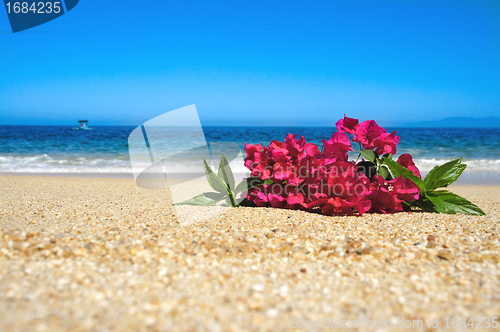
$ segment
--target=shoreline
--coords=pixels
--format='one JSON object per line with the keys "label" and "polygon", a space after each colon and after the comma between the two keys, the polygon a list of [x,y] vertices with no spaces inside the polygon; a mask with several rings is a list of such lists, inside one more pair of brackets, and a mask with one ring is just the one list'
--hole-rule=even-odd
{"label": "shoreline", "polygon": [[[20,173],[12,172],[0,172],[0,176],[18,176],[41,177],[57,177],[80,178],[121,178],[134,179],[133,173],[75,173],[35,172],[18,172]],[[464,174],[451,186],[462,186],[460,185],[469,186],[500,186],[500,178],[488,178],[486,174],[479,173],[474,173],[474,175]],[[176,174],[170,174],[172,179],[185,179],[186,174],[192,175],[192,173],[178,173]],[[243,174],[235,173],[236,176],[240,176]],[[203,174],[198,177],[203,178],[205,174]],[[483,175],[478,179],[478,174]],[[425,177],[425,172],[421,177]]]}

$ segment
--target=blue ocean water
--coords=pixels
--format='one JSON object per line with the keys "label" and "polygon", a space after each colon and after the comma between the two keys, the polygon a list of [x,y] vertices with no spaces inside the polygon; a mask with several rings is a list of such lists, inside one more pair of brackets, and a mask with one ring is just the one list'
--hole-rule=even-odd
{"label": "blue ocean water", "polygon": [[[72,130],[71,126],[5,126],[0,126],[0,173],[131,173],[128,151],[128,136],[137,127],[119,126],[95,126],[93,131]],[[400,138],[398,153],[411,153],[422,172],[427,172],[434,166],[462,156],[468,166],[463,178],[492,179],[500,182],[500,128],[478,129],[454,128],[387,128],[388,131],[396,130]],[[303,135],[308,142],[319,144],[323,138],[329,139],[336,130],[334,126],[330,127],[221,127],[207,126],[203,128],[207,142],[235,142],[243,149],[245,142],[267,144],[272,140],[283,140],[288,133]]]}

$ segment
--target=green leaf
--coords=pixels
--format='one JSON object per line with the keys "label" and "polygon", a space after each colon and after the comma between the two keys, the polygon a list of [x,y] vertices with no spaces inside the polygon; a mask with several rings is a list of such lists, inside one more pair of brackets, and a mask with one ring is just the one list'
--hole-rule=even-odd
{"label": "green leaf", "polygon": [[239,206],[237,202],[234,198],[234,196],[232,200],[230,196],[226,196],[225,199],[227,205],[230,206],[235,207],[239,207]]}
{"label": "green leaf", "polygon": [[384,157],[384,162],[389,168],[393,174],[395,179],[399,176],[410,179],[412,181],[418,186],[422,193],[425,193],[425,186],[423,181],[412,173],[412,172],[405,167],[398,163],[392,160],[385,158]]}
{"label": "green leaf", "polygon": [[232,172],[226,157],[223,153],[221,159],[219,166],[218,173],[218,177],[223,180],[227,189],[228,195],[226,198],[226,201],[230,206],[237,207],[238,205],[233,191],[235,184],[234,176]]}
{"label": "green leaf", "polygon": [[235,179],[226,157],[223,153],[222,155],[219,166],[218,173],[218,177],[222,179],[229,187],[233,191],[235,187]]}
{"label": "green leaf", "polygon": [[207,192],[202,194],[209,198],[213,200],[219,201],[223,199],[224,199],[224,197],[228,195],[224,194],[211,192]]}
{"label": "green leaf", "polygon": [[387,179],[390,174],[388,168],[385,166],[380,166],[379,169],[379,175],[383,177],[385,179]]}
{"label": "green leaf", "polygon": [[216,175],[211,169],[207,163],[205,159],[204,161],[204,166],[206,174],[207,179],[211,187],[215,190],[220,193],[226,194],[227,193],[227,189],[226,185],[223,180]]}
{"label": "green leaf", "polygon": [[413,203],[424,211],[426,212],[430,212],[439,213],[439,212],[433,202],[428,199],[425,195],[421,195],[418,201],[410,202]]}
{"label": "green leaf", "polygon": [[219,193],[203,193],[185,201],[173,204],[174,205],[188,205],[203,206],[207,206],[212,205],[220,201],[226,197],[228,195],[224,195]]}
{"label": "green leaf", "polygon": [[361,150],[360,153],[365,159],[373,163],[375,163],[376,155],[374,151],[373,150],[365,149],[366,150]]}
{"label": "green leaf", "polygon": [[248,184],[248,180],[251,178],[245,178],[237,185],[234,191],[236,192],[234,193],[240,193],[246,191],[248,188],[249,190]]}
{"label": "green leaf", "polygon": [[257,177],[251,177],[246,179],[245,179],[237,185],[234,191],[236,193],[241,193],[249,189],[263,185],[273,184],[273,181],[270,179],[263,180]]}
{"label": "green leaf", "polygon": [[389,159],[389,160],[393,160],[392,155],[391,153],[386,153],[388,154],[383,155],[383,157]]}
{"label": "green leaf", "polygon": [[427,191],[431,191],[438,188],[445,187],[456,181],[466,168],[466,164],[461,164],[462,157],[439,166],[434,167],[429,173],[424,180],[424,183]]}
{"label": "green leaf", "polygon": [[460,213],[471,215],[485,215],[485,213],[477,206],[466,199],[448,191],[445,190],[441,191],[436,191],[430,192],[426,194],[427,198],[433,203],[437,211],[441,213],[453,214]]}

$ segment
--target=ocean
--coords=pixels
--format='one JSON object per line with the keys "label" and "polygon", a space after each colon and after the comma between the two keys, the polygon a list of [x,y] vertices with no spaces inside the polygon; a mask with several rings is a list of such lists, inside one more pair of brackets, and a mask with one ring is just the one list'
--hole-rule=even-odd
{"label": "ocean", "polygon": [[[0,125],[0,173],[39,174],[91,174],[131,176],[131,169],[128,151],[128,136],[137,127],[125,126],[95,126],[93,131],[72,130],[72,126],[12,126]],[[397,154],[408,153],[412,154],[417,165],[424,174],[437,165],[462,156],[468,166],[461,179],[462,183],[471,183],[500,184],[500,128],[477,129],[457,128],[387,128],[389,132],[396,130],[400,138]],[[332,133],[336,131],[335,127],[224,127],[204,126],[203,131],[208,142],[235,142],[243,149],[245,142],[267,144],[274,139],[283,141],[288,133],[303,135],[306,140],[320,145],[323,138],[329,139]]]}

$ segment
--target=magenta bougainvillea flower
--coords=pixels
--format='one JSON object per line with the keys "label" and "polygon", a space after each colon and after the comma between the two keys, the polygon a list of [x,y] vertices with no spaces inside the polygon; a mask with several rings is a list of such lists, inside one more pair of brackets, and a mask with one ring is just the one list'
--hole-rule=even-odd
{"label": "magenta bougainvillea flower", "polygon": [[[352,141],[359,143],[364,150],[372,150],[376,156],[395,154],[399,139],[395,132],[389,133],[372,120],[362,122],[345,116],[336,123],[337,131],[327,140],[322,140],[322,147],[309,142],[302,136],[298,140],[296,135],[288,134],[283,142],[274,140],[268,146],[245,144],[246,155],[245,166],[250,170],[253,177],[258,177],[262,180],[270,179],[273,183],[250,189],[246,195],[247,200],[261,207],[265,206],[291,209],[322,213],[326,215],[348,215],[369,213],[392,213],[404,211],[404,203],[419,199],[420,189],[410,180],[399,176],[394,179],[389,176],[385,178],[378,174],[371,176],[363,171],[366,167],[360,167],[359,162],[370,163],[362,158],[355,161],[348,161],[348,152],[353,150]],[[412,171],[416,176],[420,177],[420,173],[410,154],[404,154],[399,157],[397,162]],[[372,168],[380,167],[371,161]]]}
{"label": "magenta bougainvillea flower", "polygon": [[[441,189],[456,181],[466,167],[461,158],[450,161],[443,165],[434,167],[423,179],[410,154],[402,154],[395,162],[392,157],[396,152],[400,137],[396,135],[396,131],[389,133],[372,120],[362,122],[345,116],[336,123],[337,131],[328,140],[322,139],[320,146],[306,140],[303,136],[288,134],[283,142],[274,140],[268,146],[249,144],[245,143],[246,156],[244,164],[252,172],[250,177],[235,185],[233,173],[228,170],[229,162],[223,153],[220,161],[218,173],[214,173],[205,160],[204,165],[208,183],[217,193],[204,193],[174,205],[213,205],[223,201],[235,208],[241,205],[290,209],[321,213],[328,216],[349,215],[362,215],[366,213],[395,213],[419,208],[423,211],[453,214],[485,215],[484,211],[470,201],[449,191]],[[354,151],[352,142],[356,142],[360,150],[356,160],[349,160],[349,152]],[[242,202],[236,199],[236,194],[241,194]]]}
{"label": "magenta bougainvillea flower", "polygon": [[302,152],[306,143],[306,139],[302,136],[301,135],[300,139],[296,139],[297,135],[288,134],[284,141],[286,148],[288,151],[290,156],[295,157]]}
{"label": "magenta bougainvillea flower", "polygon": [[376,149],[375,151],[378,155],[389,154],[387,153],[394,154],[396,153],[396,146],[398,145],[399,141],[399,136],[395,136],[396,132],[395,131],[390,134],[386,133],[381,133],[373,142],[373,146],[377,148]]}
{"label": "magenta bougainvillea flower", "polygon": [[421,175],[419,170],[416,166],[411,155],[407,153],[400,155],[398,159],[397,158],[397,162],[408,169],[413,172],[413,174],[420,178],[421,178]]}
{"label": "magenta bougainvillea flower", "polygon": [[377,125],[377,123],[373,120],[369,120],[363,122],[357,126],[356,125],[354,136],[354,141],[359,142],[365,149],[369,149],[373,148],[373,143],[378,136],[383,133],[387,133],[385,129]]}
{"label": "magenta bougainvillea flower", "polygon": [[347,117],[346,117],[344,113],[344,118],[339,120],[336,124],[336,129],[337,127],[338,132],[352,134],[354,134],[359,122],[358,119],[355,119]]}

